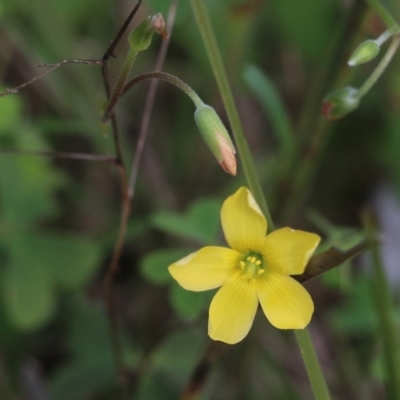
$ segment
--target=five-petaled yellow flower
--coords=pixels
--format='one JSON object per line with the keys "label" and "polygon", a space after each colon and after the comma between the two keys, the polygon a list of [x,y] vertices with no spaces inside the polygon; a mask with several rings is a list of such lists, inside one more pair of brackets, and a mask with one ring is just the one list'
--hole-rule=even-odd
{"label": "five-petaled yellow flower", "polygon": [[203,291],[221,287],[212,300],[209,311],[209,337],[231,344],[239,342],[247,335],[253,322],[259,302],[267,318],[274,327],[281,329],[302,329],[310,322],[314,307],[310,296],[303,286],[290,276],[302,274],[308,261],[319,243],[320,237],[315,234],[288,228],[279,229],[266,236],[267,222],[248,188],[243,187],[224,201],[221,211],[221,219],[224,235],[231,249],[213,246],[205,247],[169,266],[169,271],[183,288],[193,291]]}

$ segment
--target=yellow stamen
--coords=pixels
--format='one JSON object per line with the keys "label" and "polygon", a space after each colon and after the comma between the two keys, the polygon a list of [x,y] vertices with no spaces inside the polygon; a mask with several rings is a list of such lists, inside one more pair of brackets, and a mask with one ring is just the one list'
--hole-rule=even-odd
{"label": "yellow stamen", "polygon": [[242,271],[243,271],[241,277],[250,281],[254,282],[258,276],[263,274],[265,271],[264,269],[260,268],[263,263],[261,255],[254,253],[250,253],[250,255],[246,256],[245,260],[239,261],[239,265]]}

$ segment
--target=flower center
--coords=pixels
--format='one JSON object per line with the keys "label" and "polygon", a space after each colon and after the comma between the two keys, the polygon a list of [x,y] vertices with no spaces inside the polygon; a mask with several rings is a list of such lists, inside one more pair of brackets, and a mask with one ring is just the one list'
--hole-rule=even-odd
{"label": "flower center", "polygon": [[242,275],[240,276],[244,279],[255,281],[258,276],[263,274],[266,270],[262,268],[263,266],[263,259],[261,255],[257,253],[249,252],[251,253],[246,254],[242,261],[238,262],[242,271]]}

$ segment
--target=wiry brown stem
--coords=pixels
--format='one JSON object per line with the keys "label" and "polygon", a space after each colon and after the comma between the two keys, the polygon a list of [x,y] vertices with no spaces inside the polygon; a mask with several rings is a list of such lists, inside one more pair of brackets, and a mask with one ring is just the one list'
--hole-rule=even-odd
{"label": "wiry brown stem", "polygon": [[[127,397],[127,383],[126,378],[127,370],[124,358],[118,319],[117,307],[113,287],[114,278],[119,268],[119,261],[121,257],[130,213],[130,203],[127,190],[127,172],[124,164],[120,136],[116,117],[112,113],[111,118],[111,124],[116,156],[116,161],[120,177],[121,195],[121,212],[118,236],[113,252],[104,280],[104,286],[107,305],[111,340],[114,357],[122,388],[122,396]],[[125,31],[141,4],[141,0],[138,0],[138,2],[120,29],[115,38],[103,56],[102,74],[107,100],[110,100],[111,92],[108,76],[107,60],[114,55],[114,51]]]}
{"label": "wiry brown stem", "polygon": [[115,165],[117,160],[113,157],[106,155],[87,154],[81,153],[58,152],[42,151],[35,151],[13,150],[0,150],[0,155],[12,155],[35,156],[39,156],[53,158],[72,159],[76,160],[91,161],[95,161],[104,162]]}
{"label": "wiry brown stem", "polygon": [[15,93],[33,83],[37,80],[43,77],[49,73],[62,66],[68,64],[74,64],[97,65],[103,65],[103,60],[82,60],[76,59],[78,60],[64,60],[58,63],[54,64],[40,64],[39,67],[49,67],[49,69],[40,74],[36,76],[30,80],[16,87],[9,89],[2,93],[0,93],[0,97],[2,97]]}
{"label": "wiry brown stem", "polygon": [[[146,100],[141,123],[139,135],[134,158],[131,168],[130,176],[128,186],[128,194],[131,200],[134,196],[134,192],[145,143],[147,138],[151,115],[158,87],[158,80],[152,80],[150,86]],[[162,71],[169,45],[179,0],[172,0],[167,18],[166,29],[168,33],[168,38],[162,42],[161,48],[156,62],[155,69],[157,71]]]}

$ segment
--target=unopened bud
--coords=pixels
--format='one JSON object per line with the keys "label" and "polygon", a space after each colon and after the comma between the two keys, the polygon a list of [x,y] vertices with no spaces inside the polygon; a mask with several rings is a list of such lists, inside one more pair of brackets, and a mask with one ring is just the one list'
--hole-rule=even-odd
{"label": "unopened bud", "polygon": [[156,33],[158,33],[163,39],[167,39],[168,38],[168,34],[166,30],[165,29],[165,22],[163,17],[161,13],[158,13],[151,17],[151,24]]}
{"label": "unopened bud", "polygon": [[203,105],[196,110],[195,115],[195,120],[199,130],[207,145],[223,169],[228,173],[232,175],[236,175],[236,161],[235,154],[236,152],[227,130],[219,117],[213,108],[207,105]]}
{"label": "unopened bud", "polygon": [[359,98],[357,89],[353,87],[344,87],[333,92],[324,98],[322,108],[322,114],[329,120],[334,120],[339,119],[351,112],[358,107],[359,103]]}
{"label": "unopened bud", "polygon": [[168,37],[168,33],[165,30],[165,22],[162,14],[158,13],[156,15],[150,16],[133,30],[129,36],[128,40],[131,48],[137,51],[144,51],[150,46],[153,34],[156,32],[162,36],[164,40]]}
{"label": "unopened bud", "polygon": [[380,50],[380,46],[376,41],[372,40],[366,40],[359,45],[353,53],[348,61],[348,65],[352,67],[355,66],[366,63],[375,58],[379,54]]}

